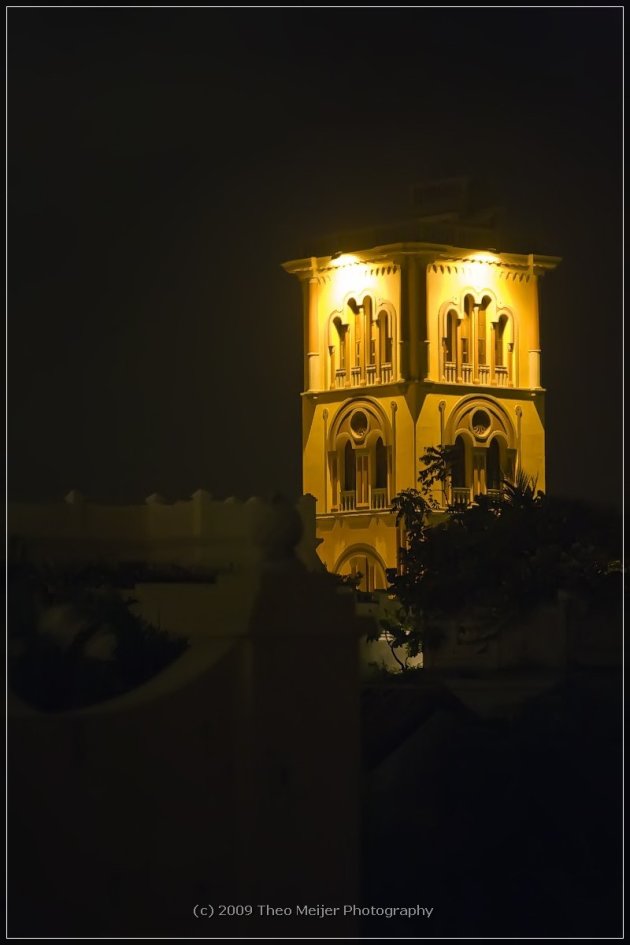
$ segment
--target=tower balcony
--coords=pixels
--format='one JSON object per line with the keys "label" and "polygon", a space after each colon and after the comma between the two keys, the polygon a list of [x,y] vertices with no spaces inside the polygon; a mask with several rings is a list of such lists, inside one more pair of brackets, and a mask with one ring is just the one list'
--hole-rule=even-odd
{"label": "tower balcony", "polygon": [[506,366],[494,366],[486,364],[477,364],[473,370],[473,365],[468,363],[458,364],[452,360],[443,362],[442,381],[450,384],[475,385],[506,388],[514,386],[510,369]]}
{"label": "tower balcony", "polygon": [[[472,487],[451,487],[449,504],[456,508],[466,508],[473,504],[474,498]],[[492,499],[499,499],[502,493],[502,489],[486,488],[483,494]]]}
{"label": "tower balcony", "polygon": [[339,389],[372,386],[392,383],[396,380],[392,363],[384,362],[379,365],[371,364],[352,367],[349,371],[344,368],[337,369],[334,374],[330,389]]}
{"label": "tower balcony", "polygon": [[332,511],[345,513],[352,512],[375,511],[387,511],[390,507],[388,492],[388,488],[371,488],[369,491],[368,502],[362,501],[356,490],[341,490],[338,507],[333,506]]}

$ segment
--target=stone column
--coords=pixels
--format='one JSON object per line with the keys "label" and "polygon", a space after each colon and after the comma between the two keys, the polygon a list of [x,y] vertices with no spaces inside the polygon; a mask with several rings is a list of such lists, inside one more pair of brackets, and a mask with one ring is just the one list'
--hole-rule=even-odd
{"label": "stone column", "polygon": [[529,387],[533,390],[541,388],[541,355],[539,331],[538,281],[536,276],[532,275],[533,284],[532,289],[532,317],[530,327],[529,368]]}
{"label": "stone column", "polygon": [[396,424],[397,405],[395,401],[392,401],[390,405],[391,409],[392,436],[391,465],[391,472],[390,493],[388,497],[388,503],[391,499],[396,493],[396,451],[397,447]]}
{"label": "stone column", "polygon": [[[397,357],[398,362],[397,371],[394,370],[394,365],[392,365],[392,380],[409,378],[413,373],[410,367],[410,360],[413,356],[410,352],[410,342],[412,330],[410,323],[410,304],[408,259],[402,261],[398,260],[400,279],[399,324],[399,341]],[[392,351],[392,359],[394,356],[394,351]]]}
{"label": "stone column", "polygon": [[318,294],[318,280],[314,277],[309,280],[308,287],[308,349],[307,353],[308,369],[308,390],[317,390],[321,388],[319,350]]}

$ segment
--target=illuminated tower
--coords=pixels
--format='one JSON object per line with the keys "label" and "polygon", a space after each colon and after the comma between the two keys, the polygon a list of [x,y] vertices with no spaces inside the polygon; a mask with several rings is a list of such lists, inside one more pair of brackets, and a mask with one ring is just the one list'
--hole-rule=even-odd
{"label": "illuminated tower", "polygon": [[459,457],[445,491],[435,492],[439,502],[470,502],[474,495],[500,489],[501,477],[513,478],[519,469],[537,478],[538,488],[545,489],[544,391],[541,385],[538,294],[539,276],[557,266],[558,258],[469,249],[461,238],[474,236],[469,229],[441,227],[461,245],[423,241],[345,244],[348,252],[306,258],[284,263],[285,270],[301,279],[304,302],[305,374],[303,404],[303,490],[317,499],[318,553],[330,571],[344,574],[361,572],[365,590],[386,586],[385,568],[396,568],[400,539],[390,507],[391,497],[403,489],[417,487],[419,458],[428,445],[455,444]]}

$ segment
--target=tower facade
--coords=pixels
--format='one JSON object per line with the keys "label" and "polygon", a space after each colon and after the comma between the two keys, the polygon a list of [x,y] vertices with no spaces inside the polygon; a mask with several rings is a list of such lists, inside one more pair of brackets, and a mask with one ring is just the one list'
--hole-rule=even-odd
{"label": "tower facade", "polygon": [[542,387],[538,297],[540,276],[560,261],[554,257],[491,252],[438,243],[406,242],[373,246],[341,254],[304,258],[283,264],[286,271],[298,277],[302,285],[305,357],[302,402],[303,434],[303,490],[317,498],[318,553],[329,570],[341,574],[360,573],[365,591],[387,586],[385,570],[396,567],[401,540],[391,508],[391,498],[405,488],[417,488],[421,455],[428,446],[455,445],[457,458],[448,484],[434,496],[441,504],[470,502],[476,494],[500,490],[502,477],[513,478],[519,469],[537,478],[538,488],[545,489],[544,391]]}

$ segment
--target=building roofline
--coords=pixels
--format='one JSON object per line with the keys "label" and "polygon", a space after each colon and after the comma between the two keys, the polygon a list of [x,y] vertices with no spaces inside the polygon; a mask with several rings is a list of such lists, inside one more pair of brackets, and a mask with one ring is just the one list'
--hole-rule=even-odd
{"label": "building roofline", "polygon": [[561,257],[544,255],[500,252],[495,249],[483,249],[439,243],[419,242],[414,241],[391,243],[375,246],[368,249],[352,250],[339,254],[306,257],[282,263],[282,268],[287,272],[303,279],[318,273],[359,265],[366,265],[391,262],[402,262],[405,257],[423,258],[428,266],[434,263],[445,264],[464,261],[475,263],[483,263],[509,269],[541,272],[554,270],[561,261]]}

